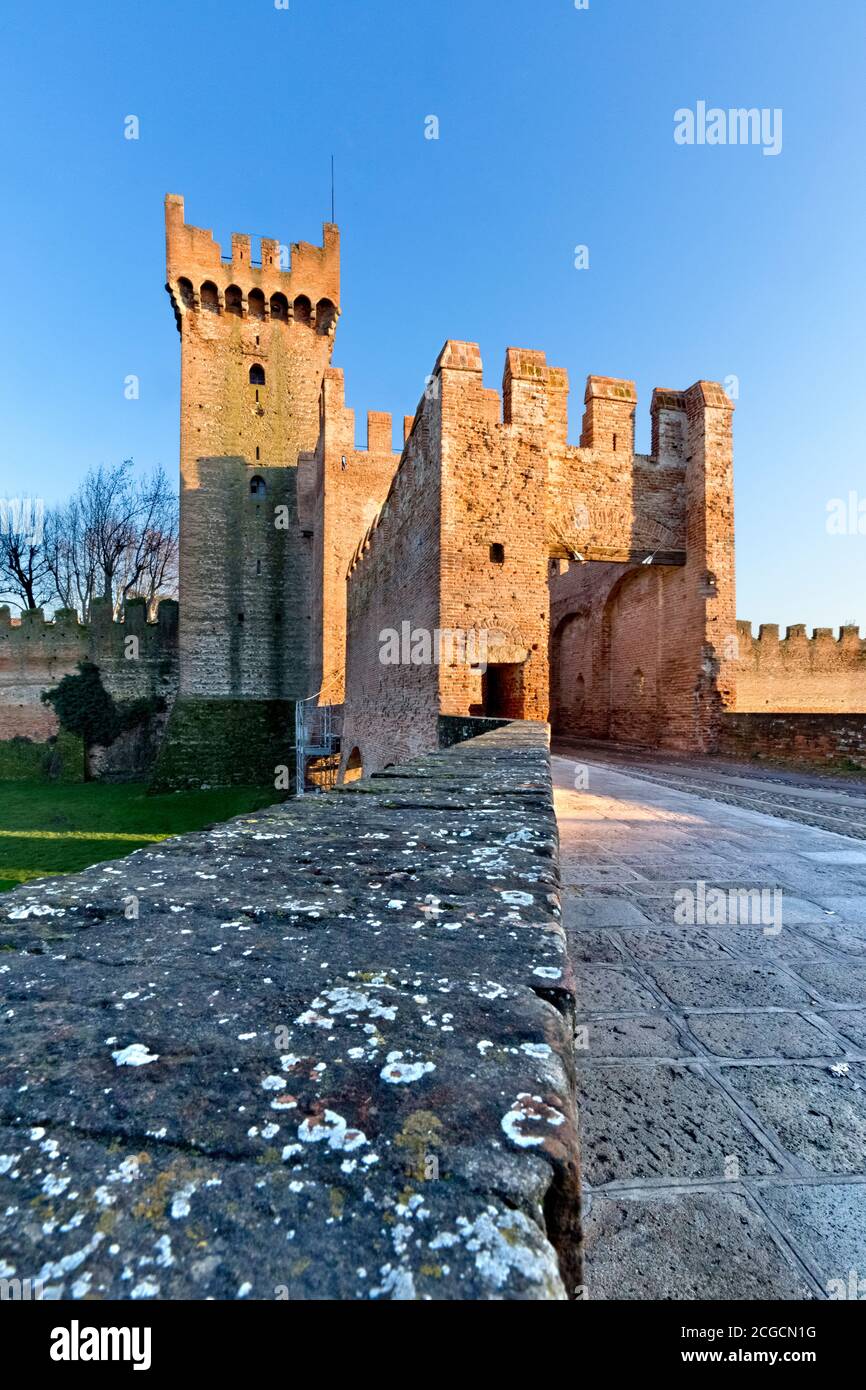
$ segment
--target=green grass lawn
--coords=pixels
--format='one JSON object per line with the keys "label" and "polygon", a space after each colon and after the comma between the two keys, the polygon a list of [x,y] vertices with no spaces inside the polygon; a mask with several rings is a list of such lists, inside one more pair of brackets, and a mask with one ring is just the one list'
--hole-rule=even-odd
{"label": "green grass lawn", "polygon": [[8,890],[33,878],[78,871],[92,864],[125,855],[142,846],[178,833],[197,830],[239,814],[268,806],[278,799],[273,788],[239,787],[149,796],[143,784],[76,783],[72,784],[0,781],[0,891]]}

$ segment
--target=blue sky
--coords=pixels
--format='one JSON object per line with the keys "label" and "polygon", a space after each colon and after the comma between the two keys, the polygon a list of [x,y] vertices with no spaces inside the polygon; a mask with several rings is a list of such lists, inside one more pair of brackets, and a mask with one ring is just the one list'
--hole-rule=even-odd
{"label": "blue sky", "polygon": [[[43,0],[39,5],[6,7],[0,30],[4,60],[0,226],[5,268],[6,329],[0,347],[3,435],[0,494],[62,497],[90,464],[132,456],[138,466],[177,466],[178,342],[164,284],[163,195],[184,193],[188,218],[227,244],[232,230],[316,242],[329,209],[329,155],[337,159],[337,217],[343,236],[343,312],[335,348],[363,439],[366,409],[412,412],[441,343],[449,337],[480,341],[488,384],[498,386],[507,345],[541,348],[572,376],[571,439],[579,436],[584,378],[589,372],[634,378],[640,391],[638,448],[649,448],[649,399],[654,385],[683,388],[700,378],[740,380],[735,432],[739,615],[751,620],[829,626],[853,619],[866,631],[866,535],[828,535],[827,502],[866,489],[861,423],[864,367],[864,48],[866,9],[860,0],[726,0],[591,0],[585,11],[566,0],[294,0],[282,11],[270,0],[152,0],[136,5],[107,0]],[[755,147],[677,146],[673,113],[701,100],[713,106],[783,109],[783,151],[776,158]],[[124,400],[124,377],[140,376],[140,400]],[[124,117],[140,118],[140,140],[124,140]],[[590,269],[574,269],[574,247],[589,246]],[[440,139],[423,138],[428,115],[440,119]]]}

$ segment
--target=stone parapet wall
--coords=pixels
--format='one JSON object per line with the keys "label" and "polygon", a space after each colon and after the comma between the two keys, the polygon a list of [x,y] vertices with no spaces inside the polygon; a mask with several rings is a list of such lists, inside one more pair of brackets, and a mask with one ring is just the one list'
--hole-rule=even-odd
{"label": "stone parapet wall", "polygon": [[735,758],[755,758],[866,769],[866,714],[778,713],[735,713],[725,715],[721,720],[717,752]]}
{"label": "stone parapet wall", "polygon": [[[0,1250],[17,1277],[44,1280],[47,1296],[112,1298],[563,1299],[579,1286],[579,1185],[573,1075],[573,994],[559,909],[558,843],[544,726],[513,725],[328,795],[286,803],[71,876],[32,884],[0,899],[5,1066],[0,1081],[0,1152],[16,1156],[0,1173]],[[51,1175],[51,1220],[35,1220]],[[21,1009],[23,997],[51,1000],[51,1008]]]}

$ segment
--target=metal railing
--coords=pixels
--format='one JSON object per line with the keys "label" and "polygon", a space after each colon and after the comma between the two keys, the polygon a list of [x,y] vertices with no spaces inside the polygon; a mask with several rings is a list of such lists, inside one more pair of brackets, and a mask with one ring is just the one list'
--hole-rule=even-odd
{"label": "metal railing", "polygon": [[[322,690],[296,704],[295,715],[296,781],[296,795],[300,797],[306,794],[306,773],[307,763],[310,758],[333,758],[339,747],[339,737],[334,732],[333,705],[318,705]],[[323,777],[326,784],[333,785],[336,781],[336,768],[324,771]]]}

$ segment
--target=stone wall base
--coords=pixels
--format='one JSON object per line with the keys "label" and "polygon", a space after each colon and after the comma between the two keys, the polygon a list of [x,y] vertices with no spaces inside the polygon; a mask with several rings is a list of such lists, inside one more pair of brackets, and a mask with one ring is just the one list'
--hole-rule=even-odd
{"label": "stone wall base", "polygon": [[272,786],[290,791],[294,785],[295,702],[288,700],[265,700],[179,698],[175,703],[158,756],[151,784],[152,792],[207,786],[241,785]]}
{"label": "stone wall base", "polygon": [[764,759],[804,764],[824,764],[841,768],[866,770],[866,714],[748,713],[725,714],[719,722],[717,754],[742,759]]}

